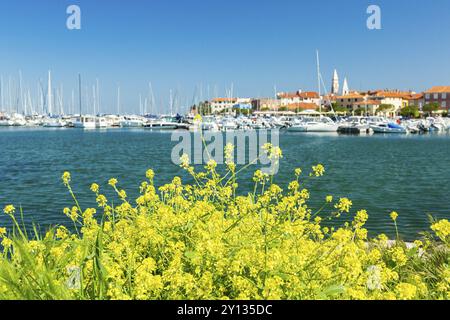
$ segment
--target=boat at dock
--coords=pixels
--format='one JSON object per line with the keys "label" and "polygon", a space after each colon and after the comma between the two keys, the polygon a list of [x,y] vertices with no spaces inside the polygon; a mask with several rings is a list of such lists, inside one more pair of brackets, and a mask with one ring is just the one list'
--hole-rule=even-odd
{"label": "boat at dock", "polygon": [[353,116],[351,117],[350,117],[340,124],[338,128],[338,132],[342,134],[367,134],[373,132],[370,126],[366,117],[357,116]]}
{"label": "boat at dock", "polygon": [[380,124],[370,126],[374,133],[385,133],[402,134],[406,134],[408,130],[404,127],[398,124],[394,123],[378,123]]}
{"label": "boat at dock", "polygon": [[96,129],[96,118],[95,116],[83,115],[82,116],[78,116],[74,122],[73,121],[73,125],[75,128],[90,129]]}

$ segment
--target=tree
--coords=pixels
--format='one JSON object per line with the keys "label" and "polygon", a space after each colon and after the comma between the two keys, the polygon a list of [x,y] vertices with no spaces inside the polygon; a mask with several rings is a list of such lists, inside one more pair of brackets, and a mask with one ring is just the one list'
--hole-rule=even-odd
{"label": "tree", "polygon": [[334,102],[333,104],[332,102],[332,107],[335,113],[336,112],[345,113],[347,114],[349,110],[344,106],[343,106],[339,103]]}
{"label": "tree", "polygon": [[377,112],[380,112],[393,111],[395,107],[393,106],[395,105],[389,104],[382,104],[377,108]]}
{"label": "tree", "polygon": [[407,106],[401,109],[400,114],[403,117],[407,117],[418,118],[420,115],[419,109],[417,106],[411,105],[412,106]]}
{"label": "tree", "polygon": [[423,106],[422,110],[428,114],[432,114],[434,112],[438,111],[440,107],[439,103],[435,102],[434,103],[430,103]]}
{"label": "tree", "polygon": [[366,112],[366,108],[362,107],[360,107],[356,109],[355,108],[354,113],[355,115],[359,115],[361,116],[365,115],[367,111]]}

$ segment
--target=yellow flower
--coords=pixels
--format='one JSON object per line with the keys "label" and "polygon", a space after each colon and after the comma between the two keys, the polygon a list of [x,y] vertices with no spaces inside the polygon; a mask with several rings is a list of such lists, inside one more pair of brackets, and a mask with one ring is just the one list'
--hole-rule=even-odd
{"label": "yellow flower", "polygon": [[66,186],[70,183],[71,177],[70,173],[66,171],[67,172],[64,172],[62,176],[62,180],[65,186],[66,184]]}
{"label": "yellow flower", "polygon": [[351,201],[347,198],[340,198],[339,203],[336,204],[335,207],[337,209],[341,212],[345,212],[347,213],[349,212],[352,205],[352,201]]}
{"label": "yellow flower", "polygon": [[103,194],[102,196],[101,194],[97,196],[96,201],[99,207],[105,207],[107,203],[107,199]]}
{"label": "yellow flower", "polygon": [[212,159],[208,161],[206,167],[206,169],[211,171],[215,169],[217,166],[217,162],[214,160]]}
{"label": "yellow flower", "polygon": [[90,188],[91,191],[95,193],[98,193],[99,191],[99,185],[95,183],[93,183]]}
{"label": "yellow flower", "polygon": [[3,212],[8,215],[12,215],[14,214],[16,209],[15,208],[13,205],[8,205],[4,208]]}
{"label": "yellow flower", "polygon": [[269,155],[269,159],[273,160],[277,160],[283,157],[281,148],[276,146],[277,147],[272,147]]}
{"label": "yellow flower", "polygon": [[120,190],[118,194],[121,199],[126,199],[127,197],[126,191],[124,190]]}
{"label": "yellow flower", "polygon": [[202,120],[203,120],[201,115],[199,114],[197,114],[194,118],[194,123],[198,124],[202,122]]}
{"label": "yellow flower", "polygon": [[116,178],[111,178],[108,182],[109,185],[113,187],[115,187],[118,182]]}
{"label": "yellow flower", "polygon": [[11,247],[13,243],[14,242],[10,239],[5,237],[2,241],[1,244],[5,249],[7,249]]}
{"label": "yellow flower", "polygon": [[2,227],[0,227],[0,237],[4,237],[2,236],[6,235],[7,231],[6,228]]}
{"label": "yellow flower", "polygon": [[314,176],[319,177],[324,175],[325,169],[323,165],[322,164],[318,164],[318,165],[312,167],[313,172],[312,173]]}
{"label": "yellow flower", "polygon": [[[74,206],[70,211],[71,212],[69,212],[65,214],[69,216],[68,217],[73,221],[76,222],[78,218],[78,208]],[[65,212],[67,212],[66,210]]]}
{"label": "yellow flower", "polygon": [[333,200],[333,196],[329,195],[327,196],[326,197],[326,201],[327,203],[331,203]]}
{"label": "yellow flower", "polygon": [[398,213],[394,211],[392,212],[391,212],[390,216],[393,221],[396,221],[398,216]]}
{"label": "yellow flower", "polygon": [[295,171],[295,176],[298,177],[301,175],[302,171],[302,169],[300,168],[296,168]]}
{"label": "yellow flower", "polygon": [[153,180],[154,176],[154,171],[151,169],[150,169],[146,171],[146,176],[149,180]]}
{"label": "yellow flower", "polygon": [[268,180],[268,175],[264,173],[260,170],[256,170],[253,177],[253,181],[256,182],[262,183],[264,180]]}
{"label": "yellow flower", "polygon": [[398,295],[399,299],[406,300],[411,300],[415,298],[416,297],[417,289],[414,285],[407,283],[401,283],[396,286],[396,291]]}
{"label": "yellow flower", "polygon": [[404,252],[402,248],[398,247],[394,247],[391,252],[392,254],[392,259],[398,266],[402,266],[406,265],[408,259]]}
{"label": "yellow flower", "polygon": [[185,168],[183,169],[188,169],[190,164],[190,160],[188,155],[187,154],[183,154],[180,158],[180,167]]}
{"label": "yellow flower", "polygon": [[68,232],[67,228],[63,227],[65,226],[61,226],[56,229],[56,232],[55,236],[60,239],[66,239],[68,236]]}
{"label": "yellow flower", "polygon": [[227,164],[233,163],[233,157],[234,145],[230,143],[229,143],[225,146],[224,151],[226,163]]}
{"label": "yellow flower", "polygon": [[431,228],[441,240],[445,241],[448,236],[449,236],[450,232],[450,223],[446,218],[435,223],[431,226]]}

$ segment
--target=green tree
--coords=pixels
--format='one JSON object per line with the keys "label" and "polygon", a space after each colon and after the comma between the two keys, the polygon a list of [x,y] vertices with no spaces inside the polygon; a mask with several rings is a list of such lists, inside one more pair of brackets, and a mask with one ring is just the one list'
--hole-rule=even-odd
{"label": "green tree", "polygon": [[401,116],[406,117],[418,118],[420,115],[419,109],[417,106],[411,105],[412,106],[407,106],[401,109],[400,114]]}
{"label": "green tree", "polygon": [[348,111],[347,107],[343,106],[339,103],[334,102],[333,104],[332,102],[332,107],[335,112],[345,113],[347,114],[349,110]]}
{"label": "green tree", "polygon": [[377,112],[380,112],[393,111],[395,107],[393,106],[395,105],[389,104],[382,104],[377,108]]}
{"label": "green tree", "polygon": [[430,103],[423,106],[422,110],[426,113],[430,115],[435,112],[439,110],[439,107],[440,109],[439,103],[435,102],[434,103]]}

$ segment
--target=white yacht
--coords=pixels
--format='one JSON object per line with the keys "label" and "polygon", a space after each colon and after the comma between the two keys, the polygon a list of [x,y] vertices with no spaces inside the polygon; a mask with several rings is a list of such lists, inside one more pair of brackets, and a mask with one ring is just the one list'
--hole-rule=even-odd
{"label": "white yacht", "polygon": [[351,116],[339,125],[338,130],[339,133],[357,134],[364,133],[371,133],[372,131],[366,117],[358,116]]}
{"label": "white yacht", "polygon": [[144,121],[141,117],[135,116],[124,116],[124,119],[120,121],[120,126],[123,128],[136,128],[143,127],[144,123]]}
{"label": "white yacht", "polygon": [[404,127],[395,123],[378,123],[380,124],[372,125],[370,126],[374,133],[390,133],[403,134],[407,133],[407,129]]}
{"label": "white yacht", "polygon": [[96,117],[94,116],[87,115],[83,115],[78,117],[77,117],[75,122],[73,124],[75,128],[91,129],[95,129],[96,127]]}
{"label": "white yacht", "polygon": [[60,128],[65,126],[66,124],[66,122],[60,119],[49,119],[45,121],[44,121],[42,125],[43,127],[54,128]]}
{"label": "white yacht", "polygon": [[288,131],[299,132],[337,132],[339,125],[334,122],[331,118],[323,116],[319,117],[311,118],[307,118],[302,122],[298,123],[294,123],[294,125],[288,129]]}
{"label": "white yacht", "polygon": [[164,130],[173,130],[178,128],[178,124],[173,117],[169,116],[164,116],[158,119],[152,119],[148,121],[144,125],[144,127],[153,129]]}
{"label": "white yacht", "polygon": [[14,122],[11,120],[5,115],[1,115],[0,118],[0,126],[12,126]]}
{"label": "white yacht", "polygon": [[27,122],[24,116],[20,114],[16,113],[12,115],[11,120],[13,122],[12,126],[24,126],[28,123]]}
{"label": "white yacht", "polygon": [[106,117],[104,117],[100,116],[96,118],[96,128],[103,129],[108,128],[110,125],[110,123]]}

